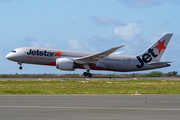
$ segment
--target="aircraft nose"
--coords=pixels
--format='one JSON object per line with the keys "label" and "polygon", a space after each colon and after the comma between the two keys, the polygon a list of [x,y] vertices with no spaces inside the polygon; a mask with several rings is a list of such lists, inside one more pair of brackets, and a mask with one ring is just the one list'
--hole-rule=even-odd
{"label": "aircraft nose", "polygon": [[6,55],[6,58],[10,60],[11,58],[11,54],[10,53]]}
{"label": "aircraft nose", "polygon": [[16,59],[16,55],[12,53],[10,53],[6,55],[6,57],[8,60],[12,60],[12,61]]}

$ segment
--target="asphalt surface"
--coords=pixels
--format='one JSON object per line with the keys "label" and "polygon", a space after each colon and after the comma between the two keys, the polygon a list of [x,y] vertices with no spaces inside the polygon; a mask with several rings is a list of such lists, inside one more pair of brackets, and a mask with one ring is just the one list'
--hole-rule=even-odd
{"label": "asphalt surface", "polygon": [[171,94],[167,95],[0,95],[0,120],[178,120],[180,116],[180,95],[176,94],[172,95]]}
{"label": "asphalt surface", "polygon": [[114,80],[122,80],[137,79],[167,79],[180,80],[180,77],[121,77],[115,78],[117,77],[113,78],[115,77],[109,78],[110,77],[106,78],[98,78],[100,77],[96,78],[92,77],[93,78],[86,77],[82,77],[84,78],[0,78],[0,80],[50,80],[65,79],[80,79],[95,80],[111,80],[109,79]]}

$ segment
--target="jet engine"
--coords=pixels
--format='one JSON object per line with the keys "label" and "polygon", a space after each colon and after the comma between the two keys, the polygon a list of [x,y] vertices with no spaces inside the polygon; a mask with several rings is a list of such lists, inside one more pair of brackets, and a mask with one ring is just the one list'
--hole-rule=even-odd
{"label": "jet engine", "polygon": [[56,68],[62,70],[70,71],[74,71],[76,69],[74,68],[75,64],[74,61],[70,59],[66,58],[60,58],[56,59]]}

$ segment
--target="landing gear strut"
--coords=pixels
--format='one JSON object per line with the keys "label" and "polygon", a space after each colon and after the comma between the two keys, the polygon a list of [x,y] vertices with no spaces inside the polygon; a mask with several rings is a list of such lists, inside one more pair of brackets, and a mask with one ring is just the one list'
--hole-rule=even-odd
{"label": "landing gear strut", "polygon": [[22,70],[23,69],[22,64],[23,63],[18,62],[19,66],[20,65],[19,69]]}
{"label": "landing gear strut", "polygon": [[84,72],[83,75],[85,76],[92,77],[92,74],[90,72],[90,68],[88,64],[86,64],[82,66],[88,71],[86,72]]}

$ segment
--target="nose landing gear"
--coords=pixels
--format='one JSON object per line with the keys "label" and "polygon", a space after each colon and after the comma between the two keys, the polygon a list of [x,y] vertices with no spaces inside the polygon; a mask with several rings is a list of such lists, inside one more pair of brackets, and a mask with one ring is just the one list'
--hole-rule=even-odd
{"label": "nose landing gear", "polygon": [[19,66],[20,65],[19,69],[22,70],[23,69],[22,64],[23,63],[18,62]]}

